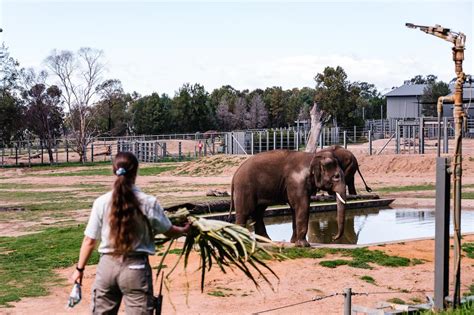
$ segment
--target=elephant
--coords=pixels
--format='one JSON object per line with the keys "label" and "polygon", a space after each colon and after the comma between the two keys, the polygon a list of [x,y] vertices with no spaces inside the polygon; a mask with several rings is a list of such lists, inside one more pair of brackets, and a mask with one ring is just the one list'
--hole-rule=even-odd
{"label": "elephant", "polygon": [[344,174],[332,152],[327,151],[314,153],[310,153],[286,150],[273,150],[254,155],[241,164],[233,176],[231,187],[231,211],[235,208],[236,216],[236,223],[245,226],[250,216],[255,222],[255,233],[268,238],[263,219],[265,209],[270,205],[288,203],[292,210],[293,233],[290,241],[297,246],[310,246],[305,237],[308,229],[310,197],[319,190],[334,191],[337,197],[337,215],[338,231],[334,239],[340,238],[344,230],[346,187],[344,180]]}
{"label": "elephant", "polygon": [[355,187],[354,180],[354,176],[357,170],[365,186],[366,192],[372,192],[372,190],[366,183],[360,171],[358,162],[356,158],[352,152],[342,147],[337,145],[332,146],[324,149],[318,152],[328,151],[326,152],[332,152],[335,157],[344,173],[345,181],[350,195],[356,195],[357,193]]}

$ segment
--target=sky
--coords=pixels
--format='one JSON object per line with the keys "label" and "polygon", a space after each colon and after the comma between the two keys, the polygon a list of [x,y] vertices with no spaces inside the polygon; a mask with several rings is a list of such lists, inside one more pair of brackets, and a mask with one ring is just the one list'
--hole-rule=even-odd
{"label": "sky", "polygon": [[286,89],[315,86],[314,76],[328,66],[344,68],[350,81],[364,81],[375,84],[379,91],[385,92],[418,74],[434,74],[444,81],[449,81],[455,76],[450,43],[420,31],[406,28],[406,22],[424,25],[438,24],[467,35],[464,68],[465,73],[473,73],[473,23],[474,7],[471,1],[333,1],[279,2],[261,1],[221,2],[181,1],[167,2],[155,1],[71,1],[6,0],[0,0],[0,42],[4,42],[13,57],[24,67],[39,70],[45,69],[44,59],[55,49],[76,51],[81,47],[90,47],[103,50],[106,69],[103,79],[120,79],[126,92],[138,91],[142,96],[155,92],[172,95],[185,83],[200,83],[209,91],[224,85],[230,85],[239,90],[281,86]]}

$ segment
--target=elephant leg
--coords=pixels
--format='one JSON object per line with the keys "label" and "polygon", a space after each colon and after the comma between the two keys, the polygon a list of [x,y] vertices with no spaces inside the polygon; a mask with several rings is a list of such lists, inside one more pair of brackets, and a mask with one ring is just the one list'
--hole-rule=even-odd
{"label": "elephant leg", "polygon": [[350,195],[356,195],[357,193],[355,187],[355,183],[353,175],[352,177],[348,178],[346,178],[346,184],[348,188],[348,191]]}
{"label": "elephant leg", "polygon": [[258,206],[255,212],[255,215],[253,216],[255,220],[255,232],[256,234],[267,238],[270,239],[270,238],[267,233],[263,218],[264,217],[264,213],[267,207],[268,206]]}
{"label": "elephant leg", "polygon": [[309,217],[309,197],[304,195],[297,195],[291,198],[289,198],[289,202],[292,208],[295,209],[294,214],[294,219],[295,223],[293,233],[297,232],[296,233],[295,246],[300,247],[309,247],[310,245],[306,239],[308,229]]}
{"label": "elephant leg", "polygon": [[240,194],[235,194],[234,199],[234,205],[235,209],[236,217],[235,223],[237,224],[245,227],[250,216],[251,214],[252,216],[255,211],[255,205],[252,200],[246,199],[244,198],[242,194],[238,193]]}
{"label": "elephant leg", "polygon": [[292,215],[292,231],[291,243],[295,243],[297,238],[296,231],[296,226],[295,211],[292,207],[291,209]]}

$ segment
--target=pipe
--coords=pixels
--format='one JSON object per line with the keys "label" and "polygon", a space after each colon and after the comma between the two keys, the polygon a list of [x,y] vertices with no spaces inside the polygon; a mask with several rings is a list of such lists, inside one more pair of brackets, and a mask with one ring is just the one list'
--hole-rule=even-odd
{"label": "pipe", "polygon": [[452,95],[448,96],[443,96],[439,97],[437,103],[438,123],[438,127],[437,156],[440,157],[440,151],[441,133],[441,119],[443,115],[443,104],[445,101],[448,102],[454,102],[454,97],[455,96]]}

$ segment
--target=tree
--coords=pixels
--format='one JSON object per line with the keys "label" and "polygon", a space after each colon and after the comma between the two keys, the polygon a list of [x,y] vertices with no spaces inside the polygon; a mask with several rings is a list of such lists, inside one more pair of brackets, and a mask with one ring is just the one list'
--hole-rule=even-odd
{"label": "tree", "polygon": [[202,85],[198,84],[191,85],[186,82],[178,91],[173,99],[173,117],[175,130],[185,132],[205,131],[213,128],[215,124],[214,118],[215,114],[210,105],[209,98],[209,94]]}
{"label": "tree", "polygon": [[20,89],[19,84],[19,80],[21,72],[18,61],[11,57],[5,44],[0,45],[0,138],[2,142],[9,143],[14,139],[20,138],[24,127],[22,116],[23,114],[23,108],[21,100],[18,93]]}
{"label": "tree", "polygon": [[421,101],[423,105],[422,108],[422,112],[423,116],[432,117],[437,117],[437,101],[440,96],[445,96],[451,94],[451,91],[448,84],[444,82],[440,81],[438,82],[431,82],[424,88],[422,98],[421,96]]}
{"label": "tree", "polygon": [[251,128],[258,129],[266,127],[268,123],[268,112],[265,107],[265,104],[262,98],[259,94],[255,93],[250,99],[249,108],[249,127]]}
{"label": "tree", "polygon": [[285,110],[287,98],[286,94],[281,87],[273,87],[271,88],[266,88],[263,92],[263,99],[269,115],[269,122],[270,126],[275,127],[281,127],[286,126],[286,118],[285,116],[286,110]]}
{"label": "tree", "polygon": [[127,105],[131,100],[131,96],[124,93],[120,80],[114,79],[110,79],[97,86],[98,92],[100,99],[95,106],[95,128],[101,135],[114,136],[122,136],[126,134],[130,118],[130,114],[128,111]]}
{"label": "tree", "polygon": [[223,97],[220,101],[220,102],[217,108],[216,116],[218,125],[221,130],[225,130],[226,131],[231,130],[234,128],[236,119],[234,113],[231,111],[230,106],[231,102],[226,98],[228,97]]}
{"label": "tree", "polygon": [[61,91],[57,86],[53,85],[47,88],[45,84],[39,83],[23,93],[23,97],[26,102],[26,110],[25,114],[28,130],[37,135],[46,148],[49,156],[50,164],[54,163],[53,148],[55,145],[55,139],[60,136],[63,122],[63,111],[61,105]]}
{"label": "tree", "polygon": [[131,110],[133,127],[136,134],[156,134],[169,132],[173,119],[170,120],[172,104],[172,100],[165,94],[160,95],[157,93],[153,93],[149,96],[144,96],[133,103]]}
{"label": "tree", "polygon": [[347,75],[343,69],[339,66],[335,68],[326,67],[322,73],[318,73],[315,78],[316,84],[315,99],[321,109],[331,115],[335,124],[339,124],[347,128],[351,127],[354,125],[361,125],[363,122],[357,110],[358,101],[360,96],[360,88],[355,84],[351,84],[351,82],[347,80]]}
{"label": "tree", "polygon": [[95,130],[93,129],[94,111],[92,106],[97,99],[98,88],[102,83],[102,75],[104,67],[101,61],[103,55],[102,51],[90,48],[80,48],[76,54],[70,51],[58,51],[54,50],[51,54],[45,61],[49,69],[57,76],[60,86],[63,91],[62,96],[68,111],[66,120],[72,132],[74,149],[79,155],[80,162],[86,161],[86,153],[85,149],[92,140]]}
{"label": "tree", "polygon": [[361,112],[362,110],[364,119],[380,119],[386,116],[386,100],[380,93],[373,84],[370,84],[366,82],[354,82],[353,84],[358,87],[360,91],[359,98],[357,101],[357,105]]}
{"label": "tree", "polygon": [[437,76],[433,75],[434,74],[430,74],[426,76],[426,77],[422,75],[417,75],[412,78],[408,80],[405,80],[404,83],[406,85],[425,84],[428,84],[433,83],[437,80]]}

